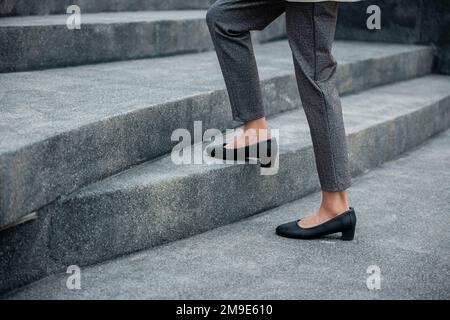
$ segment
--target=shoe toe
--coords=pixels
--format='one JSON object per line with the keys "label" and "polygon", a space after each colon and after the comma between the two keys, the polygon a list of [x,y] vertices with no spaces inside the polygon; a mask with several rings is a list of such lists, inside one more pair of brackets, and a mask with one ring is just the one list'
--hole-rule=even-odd
{"label": "shoe toe", "polygon": [[298,230],[297,221],[292,221],[278,226],[276,229],[276,234],[280,236],[287,237],[292,237],[295,235],[296,231],[297,228]]}

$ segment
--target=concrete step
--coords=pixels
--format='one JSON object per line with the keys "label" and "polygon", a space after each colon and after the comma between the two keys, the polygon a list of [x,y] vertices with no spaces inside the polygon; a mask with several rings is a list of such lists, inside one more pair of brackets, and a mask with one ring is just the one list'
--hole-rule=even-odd
{"label": "concrete step", "polygon": [[[177,11],[147,11],[131,12],[91,13],[81,14],[81,29],[69,30],[66,25],[67,15],[32,16],[26,17],[9,17],[0,19],[0,41],[3,45],[0,54],[0,72],[8,72],[76,65],[168,55],[209,50],[213,47],[205,20],[206,10],[179,10]],[[284,37],[285,33],[284,15],[263,31],[255,32],[255,42],[262,42]]]}
{"label": "concrete step", "polygon": [[[158,157],[170,151],[174,144],[170,139],[173,129],[186,128],[192,132],[194,120],[203,121],[203,129],[216,128],[221,130],[237,125],[231,121],[230,109],[220,69],[214,52],[196,54],[31,72],[0,74],[2,105],[0,112],[0,207],[0,229],[61,196],[72,192],[88,184],[123,170],[135,164]],[[338,71],[340,93],[348,93],[429,73],[432,65],[432,51],[429,47],[369,44],[358,42],[336,42],[334,52],[340,64]],[[299,107],[300,102],[293,74],[292,58],[287,41],[278,41],[255,47],[259,66],[267,115]]]}
{"label": "concrete step", "polygon": [[136,11],[159,10],[203,9],[207,9],[216,0],[125,0],[44,0],[36,1],[12,0],[3,0],[0,4],[0,16],[15,16],[38,15],[65,14],[67,9],[71,5],[78,5],[83,13],[113,12],[122,11]]}
{"label": "concrete step", "polygon": [[[275,175],[261,175],[258,165],[225,164],[199,165],[175,165],[169,156],[131,168],[119,174],[93,184],[57,201],[38,211],[38,219],[22,226],[18,230],[10,229],[0,235],[0,252],[3,257],[0,267],[4,291],[74,264],[81,266],[100,262],[125,254],[194,235],[238,220],[297,199],[319,189],[312,147],[306,120],[302,110],[292,110],[270,118],[270,127],[280,130],[280,159],[279,172]],[[342,101],[347,130],[352,173],[355,176],[396,157],[450,126],[450,77],[433,75],[380,87],[344,97]]]}
{"label": "concrete step", "polygon": [[[355,241],[343,242],[333,235],[319,240],[303,241],[278,237],[274,231],[276,225],[297,219],[317,209],[321,193],[314,193],[301,199],[236,223],[221,227],[193,237],[89,267],[81,267],[81,290],[68,290],[66,284],[69,274],[65,273],[54,275],[2,297],[7,299],[234,299],[448,299],[450,284],[448,276],[450,235],[448,228],[450,221],[450,131],[447,131],[408,154],[354,179],[350,192],[352,205],[356,208],[358,219]],[[366,285],[368,267],[375,265],[381,268],[381,290],[369,290]]]}

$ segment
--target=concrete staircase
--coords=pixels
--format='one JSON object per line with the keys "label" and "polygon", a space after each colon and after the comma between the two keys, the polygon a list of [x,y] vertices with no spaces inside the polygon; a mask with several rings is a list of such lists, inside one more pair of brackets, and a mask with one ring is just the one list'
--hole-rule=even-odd
{"label": "concrete staircase", "polygon": [[[284,33],[282,17],[267,31],[253,34],[260,44],[255,45],[267,113],[272,128],[280,130],[280,172],[275,176],[261,176],[256,165],[223,164],[203,165],[174,165],[169,154],[175,143],[170,138],[174,129],[185,128],[194,134],[194,121],[202,121],[202,129],[216,128],[221,130],[239,125],[231,121],[228,98],[214,51],[198,53],[212,48],[204,21],[205,10],[179,10],[183,2],[174,0],[170,11],[151,11],[96,13],[102,2],[91,8],[94,13],[83,15],[81,34],[65,29],[65,16],[10,17],[0,19],[0,38],[10,45],[1,48],[0,98],[0,257],[0,291],[6,291],[59,271],[72,264],[83,266],[186,237],[226,224],[297,199],[319,189],[308,128],[295,83],[290,50],[286,40],[266,41],[281,38]],[[357,175],[397,156],[450,126],[450,77],[432,75],[433,49],[423,46],[337,41],[333,50],[339,63],[338,86],[342,96],[353,174]],[[117,10],[153,10],[161,7],[131,6],[146,1],[128,1],[124,9],[117,3]],[[56,67],[146,57],[147,59],[112,62],[63,68]],[[43,13],[37,8],[29,12],[17,9],[6,14]],[[10,72],[37,68],[54,68],[40,71]],[[42,6],[52,13],[61,13],[61,9]],[[15,225],[20,219],[30,219],[26,223]],[[205,5],[209,1],[197,1],[198,6]],[[229,203],[229,197],[236,199],[232,207]],[[202,152],[201,148],[193,148],[193,152]],[[45,48],[61,48],[51,52]]]}

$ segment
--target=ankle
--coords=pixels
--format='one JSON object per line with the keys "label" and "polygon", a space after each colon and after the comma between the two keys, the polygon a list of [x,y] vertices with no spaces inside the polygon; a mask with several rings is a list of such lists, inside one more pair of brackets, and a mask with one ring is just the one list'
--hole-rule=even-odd
{"label": "ankle", "polygon": [[343,213],[349,210],[348,192],[345,190],[337,192],[322,192],[322,201],[321,205],[320,210],[323,214],[326,214],[333,217]]}
{"label": "ankle", "polygon": [[263,117],[253,120],[246,121],[244,124],[244,128],[245,130],[250,129],[267,129],[267,125],[266,118],[264,117]]}
{"label": "ankle", "polygon": [[270,133],[268,129],[255,129],[251,128],[246,130],[244,128],[243,136],[246,140],[248,144],[256,143],[260,141],[269,140],[271,137]]}
{"label": "ankle", "polygon": [[344,198],[343,200],[325,201],[322,202],[320,207],[320,211],[325,214],[329,216],[334,217],[339,215],[349,210],[349,206],[348,202]]}
{"label": "ankle", "polygon": [[254,120],[248,121],[244,124],[244,134],[247,136],[251,136],[263,139],[268,138],[270,134],[269,131],[265,118],[263,118],[265,117]]}
{"label": "ankle", "polygon": [[343,207],[338,206],[328,207],[321,206],[319,210],[319,214],[330,218],[333,218],[340,215],[348,210],[348,208],[346,209]]}

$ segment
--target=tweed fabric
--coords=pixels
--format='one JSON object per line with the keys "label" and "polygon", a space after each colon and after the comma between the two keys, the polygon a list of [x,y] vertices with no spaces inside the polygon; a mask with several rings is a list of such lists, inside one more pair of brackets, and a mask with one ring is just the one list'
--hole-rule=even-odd
{"label": "tweed fabric", "polygon": [[337,64],[331,53],[337,19],[338,3],[334,2],[303,3],[299,2],[287,2],[283,0],[219,0],[208,9],[207,21],[227,88],[234,119],[240,121],[254,120],[264,116],[264,110],[258,73],[250,35],[250,30],[261,30],[285,11],[287,34],[293,57],[298,88],[310,129],[321,187],[323,191],[340,191],[348,188],[351,183],[348,161],[348,155],[344,125],[339,94],[335,83]]}

